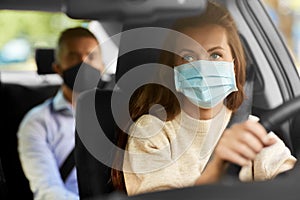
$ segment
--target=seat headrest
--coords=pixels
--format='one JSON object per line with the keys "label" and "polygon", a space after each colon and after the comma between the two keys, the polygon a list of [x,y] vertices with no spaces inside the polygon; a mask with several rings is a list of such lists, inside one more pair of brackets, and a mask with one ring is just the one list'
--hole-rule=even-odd
{"label": "seat headrest", "polygon": [[[116,73],[115,80],[116,78],[116,82],[126,73],[132,69],[141,65],[151,63],[158,63],[159,61],[159,55],[161,51],[158,49],[139,49],[127,53],[119,57]],[[150,78],[150,74],[148,74],[149,76]]]}
{"label": "seat headrest", "polygon": [[54,61],[54,56],[55,50],[53,49],[47,49],[39,48],[35,50],[35,57],[37,68],[37,73],[41,75],[49,74],[53,74],[55,73],[52,68],[52,65]]}
{"label": "seat headrest", "polygon": [[[161,52],[165,39],[164,35],[155,35],[154,37],[146,31],[130,31],[139,28],[147,28],[151,27],[162,28],[170,28],[176,19],[165,19],[163,20],[158,20],[154,22],[147,24],[128,24],[124,25],[122,31],[127,33],[122,35],[119,45],[119,56],[117,64],[115,79],[117,83],[123,75],[132,69],[136,67],[144,64],[153,63],[159,63],[159,59]],[[155,47],[161,46],[161,48],[152,48],[148,46],[157,46]],[[128,51],[131,47],[133,51]]]}

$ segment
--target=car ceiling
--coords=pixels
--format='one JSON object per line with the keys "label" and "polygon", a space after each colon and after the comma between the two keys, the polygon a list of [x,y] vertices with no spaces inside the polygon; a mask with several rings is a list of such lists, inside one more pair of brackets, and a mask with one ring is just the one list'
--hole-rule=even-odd
{"label": "car ceiling", "polygon": [[206,0],[176,0],[178,1],[170,0],[164,0],[163,2],[160,0],[90,0],[86,2],[79,0],[28,0],[24,1],[14,0],[2,0],[0,3],[0,9],[23,10],[31,10],[55,12],[65,12],[70,18],[80,19],[115,20],[127,22],[138,21],[146,22],[153,18],[153,20],[163,18],[175,17],[180,17],[197,14],[206,8]]}
{"label": "car ceiling", "polygon": [[0,9],[4,9],[21,10],[33,10],[44,11],[59,12],[64,10],[64,6],[63,0],[28,0],[24,1],[16,0],[1,0],[0,7]]}

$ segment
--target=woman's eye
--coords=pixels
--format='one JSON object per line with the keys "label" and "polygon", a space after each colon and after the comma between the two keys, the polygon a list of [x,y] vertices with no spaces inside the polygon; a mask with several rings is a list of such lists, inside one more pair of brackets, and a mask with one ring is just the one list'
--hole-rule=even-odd
{"label": "woman's eye", "polygon": [[183,55],[183,59],[188,62],[191,62],[196,60],[194,56],[188,55],[184,56]]}
{"label": "woman's eye", "polygon": [[212,53],[210,56],[211,59],[213,60],[217,60],[221,58],[222,56],[220,54],[216,53]]}

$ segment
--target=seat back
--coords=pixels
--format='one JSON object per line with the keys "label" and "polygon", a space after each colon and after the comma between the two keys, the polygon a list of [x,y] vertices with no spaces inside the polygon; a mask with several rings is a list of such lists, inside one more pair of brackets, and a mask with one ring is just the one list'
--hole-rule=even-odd
{"label": "seat back", "polygon": [[[110,107],[112,90],[105,90],[95,89],[82,94],[77,101],[76,114],[76,120],[75,151],[74,151],[77,174],[79,193],[81,199],[89,198],[103,194],[108,194],[114,190],[110,181],[110,168],[98,160],[93,152],[92,148],[98,145],[93,143],[93,141],[89,141],[89,139],[93,140],[96,135],[105,134],[114,144],[116,140],[114,136],[115,130],[115,124]],[[113,150],[108,148],[104,152],[100,150],[99,154],[110,152]],[[102,128],[103,132],[100,131],[96,128],[98,124]],[[95,113],[95,106],[100,112]]]}
{"label": "seat back", "polygon": [[0,139],[0,155],[7,184],[8,192],[10,198],[15,199],[12,197],[22,196],[22,199],[32,199],[32,194],[30,190],[28,181],[25,176],[22,169],[18,154],[17,147],[17,133],[19,125],[25,114],[32,108],[37,105],[41,103],[48,98],[56,93],[58,86],[46,86],[34,87],[24,86],[16,84],[2,83],[0,89],[0,108],[1,112],[0,119],[1,123],[0,128],[1,132]]}
{"label": "seat back", "polygon": [[[33,107],[43,102],[47,99],[55,95],[60,85],[45,85],[32,86],[13,83],[6,83],[0,82],[0,108],[1,112],[0,117],[0,128],[1,132],[0,137],[0,157],[2,162],[3,170],[5,176],[8,195],[9,199],[18,199],[21,195],[22,199],[28,200],[33,199],[33,196],[29,186],[29,183],[23,172],[18,154],[17,145],[17,133],[19,125],[25,114]],[[52,73],[51,70],[52,68],[51,63],[54,59],[51,55],[53,56],[53,50],[47,50],[47,55],[41,55],[37,49],[36,56],[36,60],[39,72],[42,74]],[[50,57],[48,58],[49,53],[50,51]]]}
{"label": "seat back", "polygon": [[[111,106],[121,115],[125,113],[128,106],[126,104],[125,97],[121,90],[115,88],[115,90],[104,90],[99,88],[81,94],[77,101],[76,114],[75,160],[76,164],[80,198],[83,199],[110,193],[114,191],[110,178],[111,169],[111,165],[113,161],[115,152],[114,146],[117,144],[116,128],[117,126]],[[119,66],[129,62],[132,64],[126,66],[134,67],[146,63],[153,62],[153,59],[148,59],[153,55],[158,54],[157,50],[147,49],[147,50],[131,52],[119,58]],[[108,138],[112,146],[104,144],[100,141],[96,142],[98,137],[102,134]],[[131,69],[125,66],[122,70],[118,70],[116,76],[116,80],[122,77],[120,73],[125,73]],[[143,59],[139,62],[135,58],[133,63],[129,61],[137,56],[146,58],[143,56],[147,54],[147,59]],[[118,99],[113,106],[112,104],[112,95],[114,95],[114,99]],[[125,125],[117,124],[121,127]],[[106,159],[105,163],[101,162]],[[98,150],[96,146],[100,147]],[[108,155],[102,155],[104,153]]]}
{"label": "seat back", "polygon": [[4,174],[1,161],[1,157],[0,159],[0,198],[3,199],[8,199],[7,188],[6,184],[6,180]]}

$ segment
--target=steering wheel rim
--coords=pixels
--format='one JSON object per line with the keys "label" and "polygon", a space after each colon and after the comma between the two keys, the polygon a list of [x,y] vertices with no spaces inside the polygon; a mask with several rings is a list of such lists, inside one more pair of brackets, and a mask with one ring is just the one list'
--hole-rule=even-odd
{"label": "steering wheel rim", "polygon": [[259,121],[267,131],[268,132],[269,132],[277,128],[280,124],[289,119],[295,116],[300,110],[300,96],[298,96],[286,102],[272,110],[268,112],[260,118],[260,121]]}

